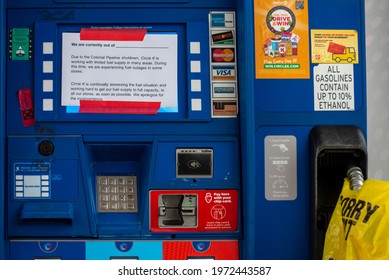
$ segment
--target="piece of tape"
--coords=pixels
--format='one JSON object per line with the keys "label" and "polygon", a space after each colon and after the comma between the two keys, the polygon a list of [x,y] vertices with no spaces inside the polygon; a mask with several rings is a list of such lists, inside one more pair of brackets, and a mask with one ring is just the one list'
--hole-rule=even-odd
{"label": "piece of tape", "polygon": [[80,106],[79,113],[89,113],[112,114],[156,114],[160,108],[161,102],[146,102],[124,101],[107,101],[85,100],[80,100]]}
{"label": "piece of tape", "polygon": [[80,33],[80,40],[113,41],[143,41],[145,36],[147,32],[147,28],[127,28],[121,29],[111,28],[107,29],[101,28],[81,28]]}

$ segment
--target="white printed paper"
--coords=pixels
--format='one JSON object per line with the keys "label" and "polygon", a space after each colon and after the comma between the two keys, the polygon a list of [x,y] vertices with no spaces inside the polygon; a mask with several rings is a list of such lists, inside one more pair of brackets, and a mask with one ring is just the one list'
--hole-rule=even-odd
{"label": "white printed paper", "polygon": [[320,64],[314,67],[314,107],[315,111],[354,111],[354,68],[353,64]]}
{"label": "white printed paper", "polygon": [[61,106],[79,106],[81,100],[124,101],[161,102],[161,108],[177,108],[177,34],[166,33],[156,34],[146,34],[144,41],[98,41],[80,40],[80,33],[63,33],[62,56],[62,83]]}

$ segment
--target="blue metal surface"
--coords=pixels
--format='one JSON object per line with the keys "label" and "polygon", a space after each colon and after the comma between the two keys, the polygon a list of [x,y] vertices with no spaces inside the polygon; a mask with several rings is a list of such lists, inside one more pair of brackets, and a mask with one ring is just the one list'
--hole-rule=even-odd
{"label": "blue metal surface", "polygon": [[60,241],[43,240],[39,241],[10,241],[10,252],[9,259],[14,260],[29,260],[40,259],[63,260],[85,260],[85,242],[75,241]]}
{"label": "blue metal surface", "polygon": [[[4,63],[1,63],[0,68],[0,129],[0,156],[1,154],[0,163],[0,178],[5,178],[5,157],[2,155],[5,155],[5,94],[3,94],[5,91],[5,82],[6,76],[2,73],[5,73],[6,68]],[[8,246],[5,240],[5,213],[6,207],[3,205],[6,205],[5,200],[5,180],[0,180],[0,204],[2,205],[0,208],[0,249],[0,259],[5,259]],[[1,1],[0,4],[0,53],[1,57],[6,57],[6,32],[5,25],[6,21],[5,12],[5,1]]]}

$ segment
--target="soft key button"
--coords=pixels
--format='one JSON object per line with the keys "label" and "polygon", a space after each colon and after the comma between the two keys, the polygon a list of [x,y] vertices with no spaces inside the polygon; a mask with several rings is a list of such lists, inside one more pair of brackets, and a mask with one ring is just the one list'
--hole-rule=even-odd
{"label": "soft key button", "polygon": [[190,42],[190,53],[193,54],[200,54],[200,42]]}
{"label": "soft key button", "polygon": [[201,80],[191,80],[191,91],[194,92],[201,92]]}
{"label": "soft key button", "polygon": [[53,92],[53,80],[43,80],[43,84],[42,86],[43,92]]}
{"label": "soft key button", "polygon": [[43,54],[53,54],[53,42],[43,42]]}
{"label": "soft key button", "polygon": [[201,71],[201,62],[199,61],[191,61],[190,65],[191,73],[200,73]]}
{"label": "soft key button", "polygon": [[43,61],[43,73],[53,73],[53,61]]}

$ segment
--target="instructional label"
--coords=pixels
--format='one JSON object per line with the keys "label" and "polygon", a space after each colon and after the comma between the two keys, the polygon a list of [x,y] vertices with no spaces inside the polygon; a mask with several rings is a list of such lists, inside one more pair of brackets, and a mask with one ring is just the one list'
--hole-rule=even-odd
{"label": "instructional label", "polygon": [[267,200],[293,200],[297,198],[297,153],[296,140],[295,136],[287,136],[266,136],[265,141],[265,196]]}
{"label": "instructional label", "polygon": [[354,90],[354,79],[353,64],[321,64],[314,67],[314,107],[315,111],[352,111],[355,109]]}
{"label": "instructional label", "polygon": [[177,34],[166,33],[156,34],[146,34],[144,41],[80,41],[80,33],[63,33],[62,56],[62,92],[61,106],[80,106],[80,100],[120,101],[161,102],[161,108],[177,108]]}
{"label": "instructional label", "polygon": [[41,198],[46,199],[50,198],[51,194],[51,168],[50,163],[14,163],[14,199],[21,199],[32,198],[39,199]]}
{"label": "instructional label", "polygon": [[[238,207],[239,199],[237,190],[153,190],[149,192],[150,202],[150,230],[153,232],[226,232],[236,231],[238,228]],[[159,206],[158,199],[161,195],[195,195],[197,198],[197,207],[193,213],[196,213],[198,220],[196,226],[186,226],[160,227],[158,222],[161,214]],[[188,213],[183,210],[178,210],[183,217],[187,217]]]}
{"label": "instructional label", "polygon": [[30,29],[26,28],[13,28],[15,29],[11,29],[10,39],[11,45],[11,54],[10,58],[13,60],[29,60],[31,57],[30,48],[31,50],[30,33]]}

